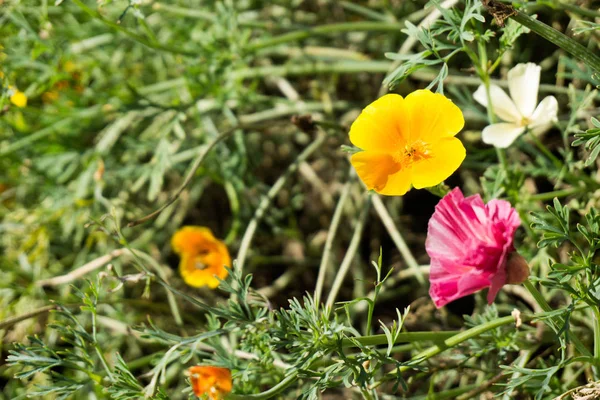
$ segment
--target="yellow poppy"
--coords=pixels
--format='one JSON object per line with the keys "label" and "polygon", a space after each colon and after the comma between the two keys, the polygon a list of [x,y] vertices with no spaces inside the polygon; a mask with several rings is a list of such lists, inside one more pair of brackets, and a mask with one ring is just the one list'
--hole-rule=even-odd
{"label": "yellow poppy", "polygon": [[206,396],[212,400],[219,400],[223,399],[225,395],[231,392],[232,388],[232,379],[230,369],[211,366],[192,366],[188,371],[193,391],[197,397]]}
{"label": "yellow poppy", "polygon": [[10,96],[10,101],[16,106],[20,108],[26,107],[27,103],[27,96],[22,92],[15,88],[11,87],[9,87],[9,91],[13,92]]}
{"label": "yellow poppy", "polygon": [[228,273],[224,266],[231,267],[231,259],[227,248],[223,242],[215,238],[210,230],[206,227],[192,226],[185,226],[174,234],[171,240],[171,244],[173,249],[181,258],[179,270],[182,277],[187,284],[194,287],[199,287],[208,286],[215,289],[219,284],[217,277],[224,280]]}
{"label": "yellow poppy", "polygon": [[405,97],[395,94],[387,94],[366,107],[352,125],[349,134],[351,143],[363,150],[351,156],[351,162],[360,178],[369,189],[381,194],[397,196],[404,195],[413,186],[418,189],[434,186],[444,181],[460,166],[466,155],[466,151],[460,140],[454,137],[464,126],[464,120],[461,110],[442,94],[436,94],[426,90],[418,90]]}

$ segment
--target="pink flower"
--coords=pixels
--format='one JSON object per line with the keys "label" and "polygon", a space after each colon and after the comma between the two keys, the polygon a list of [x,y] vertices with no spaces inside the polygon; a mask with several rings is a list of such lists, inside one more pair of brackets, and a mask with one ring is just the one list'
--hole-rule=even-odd
{"label": "pink flower", "polygon": [[426,249],[431,259],[430,276],[430,295],[438,309],[450,302],[483,289],[489,287],[487,299],[491,305],[502,286],[507,283],[519,283],[527,279],[529,271],[525,260],[514,251],[513,240],[514,234],[521,222],[517,213],[506,200],[491,200],[488,204],[484,204],[480,196],[476,195],[465,198],[459,188],[455,188],[439,202],[429,222]]}

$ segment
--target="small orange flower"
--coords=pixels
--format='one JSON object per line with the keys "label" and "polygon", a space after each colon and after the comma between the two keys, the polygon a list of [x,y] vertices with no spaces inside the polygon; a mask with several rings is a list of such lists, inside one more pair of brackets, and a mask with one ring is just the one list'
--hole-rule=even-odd
{"label": "small orange flower", "polygon": [[224,266],[231,267],[231,259],[227,248],[223,242],[215,238],[210,230],[206,227],[192,226],[185,226],[174,234],[171,240],[171,244],[174,251],[181,256],[180,267],[180,273],[186,283],[191,286],[196,287],[208,286],[214,289],[220,284],[217,278],[224,279],[228,273]]}
{"label": "small orange flower", "polygon": [[350,160],[358,175],[368,188],[381,194],[398,196],[403,195],[413,186],[418,189],[437,185],[450,176],[460,165],[465,158],[466,152],[460,140],[454,137],[464,126],[464,120],[461,110],[442,94],[435,94],[427,90],[418,90],[405,97],[395,94],[387,94],[366,107],[352,125],[349,134],[351,143],[364,150],[353,155]]}
{"label": "small orange flower", "polygon": [[212,400],[220,400],[232,390],[232,379],[230,369],[211,366],[192,366],[188,371],[193,391],[196,396],[200,397],[205,395]]}

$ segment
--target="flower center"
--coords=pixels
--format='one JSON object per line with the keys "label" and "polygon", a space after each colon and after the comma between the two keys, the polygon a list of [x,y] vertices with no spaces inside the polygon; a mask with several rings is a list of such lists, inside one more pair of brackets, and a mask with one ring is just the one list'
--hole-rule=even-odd
{"label": "flower center", "polygon": [[194,267],[198,270],[203,270],[207,268],[208,266],[204,263],[200,260],[202,259],[197,258],[196,260],[195,258]]}
{"label": "flower center", "polygon": [[198,253],[197,254],[194,258],[194,267],[198,270],[203,270],[207,268],[208,268],[208,266],[206,262],[205,264],[205,259],[208,254],[210,253],[209,250],[208,250],[204,248],[200,248],[202,249],[198,249]]}
{"label": "flower center", "polygon": [[526,117],[522,117],[521,121],[520,122],[520,126],[524,127],[529,125],[531,122],[531,120],[530,119]]}
{"label": "flower center", "polygon": [[406,168],[410,167],[415,163],[424,160],[428,159],[432,156],[429,153],[428,145],[424,141],[418,140],[410,144],[407,144],[404,148],[397,152],[395,156],[395,161],[401,164],[402,168]]}

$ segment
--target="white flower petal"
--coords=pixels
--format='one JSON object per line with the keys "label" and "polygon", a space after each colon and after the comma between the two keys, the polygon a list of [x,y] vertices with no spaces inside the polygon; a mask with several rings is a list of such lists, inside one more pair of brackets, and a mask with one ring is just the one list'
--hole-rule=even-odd
{"label": "white flower petal", "polygon": [[508,72],[508,82],[510,95],[518,110],[523,117],[530,118],[532,115],[537,104],[538,93],[541,67],[533,63],[528,63],[517,65]]}
{"label": "white flower petal", "polygon": [[557,121],[558,105],[556,98],[553,96],[548,96],[542,100],[533,113],[530,124],[528,126],[534,134],[541,134],[548,130],[552,125],[553,123]]}
{"label": "white flower petal", "polygon": [[520,126],[512,123],[499,123],[486,126],[482,132],[482,139],[484,143],[492,145],[498,148],[506,148],[510,146],[518,136],[519,136],[525,131],[525,127]]}
{"label": "white flower petal", "polygon": [[[490,85],[490,95],[493,105],[493,110],[496,115],[503,120],[506,121],[518,123],[522,118],[514,103],[502,89],[496,85]],[[473,96],[476,101],[486,107],[488,106],[487,97],[484,85],[480,85]]]}

